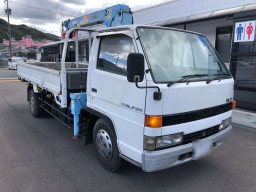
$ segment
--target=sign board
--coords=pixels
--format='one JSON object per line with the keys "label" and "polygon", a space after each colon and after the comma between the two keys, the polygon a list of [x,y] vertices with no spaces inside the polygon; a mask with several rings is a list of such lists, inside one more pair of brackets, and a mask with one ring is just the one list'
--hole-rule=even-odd
{"label": "sign board", "polygon": [[254,20],[251,21],[237,22],[235,24],[234,38],[234,42],[245,42],[254,41],[255,37],[255,33],[256,21]]}

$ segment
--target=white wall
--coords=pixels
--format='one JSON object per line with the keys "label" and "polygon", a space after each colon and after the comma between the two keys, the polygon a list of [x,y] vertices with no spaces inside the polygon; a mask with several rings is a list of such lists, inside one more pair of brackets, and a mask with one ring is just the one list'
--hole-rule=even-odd
{"label": "white wall", "polygon": [[36,60],[39,61],[41,60],[41,52],[37,52],[36,55]]}

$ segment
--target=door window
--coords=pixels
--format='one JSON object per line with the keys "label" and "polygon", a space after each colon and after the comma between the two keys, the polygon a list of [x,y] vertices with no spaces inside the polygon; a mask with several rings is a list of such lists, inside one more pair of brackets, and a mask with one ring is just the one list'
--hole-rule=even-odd
{"label": "door window", "polygon": [[217,29],[216,42],[216,49],[224,62],[227,63],[229,63],[230,55],[231,41],[232,31],[232,27],[222,27]]}
{"label": "door window", "polygon": [[134,53],[135,51],[132,40],[130,37],[122,34],[118,35],[113,35],[102,37],[101,40],[100,49],[98,59],[97,68],[103,70],[123,75],[126,75],[127,69],[127,58],[129,53]]}
{"label": "door window", "polygon": [[88,40],[84,41],[80,41],[79,44],[79,62],[82,63],[88,63],[89,61],[89,44]]}

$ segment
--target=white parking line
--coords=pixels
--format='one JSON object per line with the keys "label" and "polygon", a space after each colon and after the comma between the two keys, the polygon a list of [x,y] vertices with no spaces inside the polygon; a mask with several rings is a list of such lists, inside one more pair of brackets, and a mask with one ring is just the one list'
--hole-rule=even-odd
{"label": "white parking line", "polygon": [[17,80],[19,78],[0,78],[0,80]]}

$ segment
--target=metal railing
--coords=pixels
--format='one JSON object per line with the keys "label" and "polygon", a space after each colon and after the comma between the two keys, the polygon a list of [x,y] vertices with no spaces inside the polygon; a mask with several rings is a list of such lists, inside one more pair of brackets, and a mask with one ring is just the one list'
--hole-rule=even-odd
{"label": "metal railing", "polygon": [[75,45],[76,55],[75,64],[76,62],[76,68],[79,68],[79,50],[78,41],[79,43],[78,36],[78,31],[83,31],[88,32],[89,54],[90,56],[91,44],[92,40],[91,39],[91,33],[96,31],[90,28],[82,27],[74,27],[76,28],[72,28],[67,31],[65,36],[63,48],[62,52],[61,67],[61,72],[60,76],[61,82],[61,93],[60,97],[61,105],[62,108],[66,108],[67,106],[67,89],[66,74],[65,59],[66,59],[68,43],[70,34],[74,31],[76,31]]}

